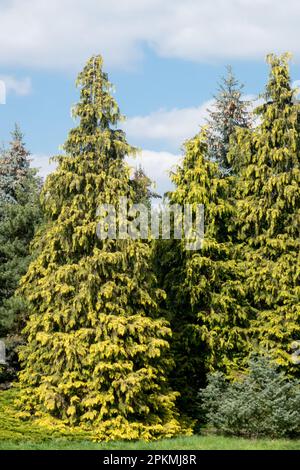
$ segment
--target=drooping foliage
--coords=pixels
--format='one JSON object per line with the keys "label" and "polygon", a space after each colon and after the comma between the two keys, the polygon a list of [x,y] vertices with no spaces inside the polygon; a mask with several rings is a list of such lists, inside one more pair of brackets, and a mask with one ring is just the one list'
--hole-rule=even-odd
{"label": "drooping foliage", "polygon": [[179,242],[175,240],[169,244],[167,254],[161,256],[164,271],[160,271],[163,278],[163,285],[168,294],[167,309],[170,315],[173,332],[173,349],[176,365],[172,375],[174,386],[183,394],[179,405],[188,414],[195,415],[197,406],[197,391],[205,382],[206,372],[214,370],[222,370],[229,373],[240,366],[247,350],[247,321],[248,310],[244,294],[242,269],[233,257],[233,248],[228,229],[229,224],[234,212],[230,191],[233,177],[223,177],[217,162],[213,162],[207,157],[208,150],[206,130],[202,131],[184,145],[185,152],[182,164],[172,177],[176,189],[169,196],[171,204],[190,204],[195,214],[198,205],[204,204],[205,218],[205,235],[202,248],[195,251],[186,250],[186,241]]}
{"label": "drooping foliage", "polygon": [[213,109],[209,111],[208,125],[199,134],[184,145],[184,156],[182,165],[172,177],[176,189],[168,195],[172,204],[204,205],[205,217],[205,232],[203,248],[196,251],[187,251],[184,243],[173,241],[157,241],[154,253],[156,268],[160,282],[167,294],[167,300],[163,307],[170,316],[173,333],[172,345],[176,366],[172,374],[175,386],[181,393],[179,404],[183,411],[193,416],[197,415],[197,390],[205,383],[207,371],[222,370],[229,374],[234,374],[234,370],[242,366],[243,359],[247,357],[248,345],[248,323],[251,310],[245,296],[243,268],[235,252],[235,229],[234,225],[236,172],[228,158],[230,142],[234,136],[237,127],[248,128],[252,125],[248,107],[249,103],[242,98],[242,88],[229,67],[227,76],[223,78],[216,96]]}
{"label": "drooping foliage", "polygon": [[[155,439],[189,431],[179,422],[176,406],[183,416],[201,421],[206,413],[210,424],[221,432],[229,434],[287,436],[299,434],[299,397],[300,281],[300,231],[299,104],[291,87],[287,55],[277,57],[271,54],[268,59],[271,69],[263,104],[256,108],[256,126],[252,125],[247,102],[243,100],[242,89],[230,69],[221,83],[206,126],[183,146],[183,160],[172,175],[174,190],[167,194],[170,204],[191,205],[194,217],[199,204],[204,205],[205,231],[202,247],[191,250],[186,239],[143,241],[134,239],[99,238],[100,206],[106,203],[114,207],[116,233],[121,226],[119,214],[120,198],[127,198],[127,209],[135,203],[145,203],[149,217],[152,198],[157,197],[150,180],[140,166],[132,176],[124,158],[136,152],[118,125],[121,115],[99,55],[91,58],[78,78],[80,100],[73,110],[76,126],[70,132],[64,147],[65,153],[57,157],[58,168],[46,181],[41,197],[46,221],[36,234],[41,218],[39,202],[40,180],[30,167],[29,156],[17,127],[9,149],[0,152],[0,338],[6,336],[9,365],[5,370],[5,382],[10,381],[18,367],[15,351],[22,340],[19,408],[25,418],[36,417],[40,421],[90,434],[99,440],[122,439]],[[246,370],[247,361],[253,350],[277,362],[278,368],[263,358]],[[198,406],[203,398],[207,399],[209,410]],[[299,376],[288,381],[285,374]],[[26,320],[23,336],[18,333]],[[201,397],[197,392],[207,386]],[[14,293],[23,274],[20,288]],[[171,231],[175,230],[176,216]]]}
{"label": "drooping foliage", "polygon": [[299,339],[300,331],[300,165],[300,133],[299,106],[295,101],[295,92],[291,87],[288,64],[289,54],[277,57],[269,54],[270,76],[264,97],[264,103],[255,110],[260,124],[251,132],[242,129],[238,129],[236,142],[231,151],[232,159],[241,154],[242,165],[238,181],[237,224],[239,228],[240,251],[243,255],[246,277],[246,284],[251,302],[257,313],[251,327],[254,348],[266,351],[291,373],[299,374],[299,366],[292,364],[292,342]]}
{"label": "drooping foliage", "polygon": [[21,291],[29,303],[30,317],[24,331],[27,341],[21,352],[23,367],[20,377],[22,396],[20,405],[24,412],[36,415],[45,413],[71,424],[93,427],[96,439],[151,439],[177,434],[180,430],[174,405],[176,393],[171,391],[166,381],[166,372],[169,366],[168,354],[170,331],[168,323],[158,315],[157,302],[163,293],[157,288],[150,264],[150,249],[148,243],[129,239],[100,239],[96,234],[98,221],[97,210],[101,204],[111,204],[117,208],[120,197],[127,197],[129,206],[133,198],[129,170],[124,161],[126,155],[134,153],[134,149],[127,143],[124,132],[117,127],[121,112],[110,92],[111,86],[103,69],[101,56],[95,56],[88,61],[77,82],[80,89],[80,100],[73,112],[79,123],[69,134],[65,146],[66,155],[57,157],[58,169],[46,179],[42,197],[44,208],[50,222],[40,241],[41,252],[32,264],[22,282]]}

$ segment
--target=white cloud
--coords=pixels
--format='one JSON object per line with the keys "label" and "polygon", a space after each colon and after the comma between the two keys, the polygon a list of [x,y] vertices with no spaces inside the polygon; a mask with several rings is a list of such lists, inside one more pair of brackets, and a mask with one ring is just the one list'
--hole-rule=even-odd
{"label": "white cloud", "polygon": [[[144,116],[135,116],[126,120],[124,124],[124,129],[129,138],[139,142],[140,140],[145,145],[155,142],[163,143],[169,149],[178,150],[184,141],[194,136],[199,130],[199,128],[205,124],[208,117],[208,110],[214,110],[214,100],[209,100],[196,107],[181,108],[181,109],[176,108],[169,110],[161,109]],[[259,100],[253,95],[243,95],[242,100],[250,102],[249,112],[263,101]]]}
{"label": "white cloud", "polygon": [[43,177],[44,178],[53,171],[54,171],[57,165],[55,162],[50,162],[50,157],[47,155],[43,155],[33,154],[35,155],[31,155],[31,166],[38,169],[39,171],[39,175]]}
{"label": "white cloud", "polygon": [[134,158],[128,158],[127,161],[131,167],[136,168],[140,165],[142,166],[146,173],[156,184],[156,191],[162,196],[166,191],[170,190],[172,186],[169,175],[170,171],[176,167],[180,162],[181,156],[168,152],[159,152],[147,150],[143,150],[140,155]]}
{"label": "white cloud", "polygon": [[[136,157],[129,157],[126,159],[128,163],[132,168],[136,168],[140,165],[143,167],[146,173],[156,184],[156,191],[162,195],[171,188],[171,184],[169,176],[169,172],[180,162],[180,156],[167,152],[159,152],[144,150]],[[36,154],[31,156],[32,162],[32,167],[39,169],[39,174],[44,178],[56,169],[57,163],[49,161],[50,157],[46,155],[38,155]]]}
{"label": "white cloud", "polygon": [[1,75],[0,73],[0,79],[5,85],[6,93],[13,92],[18,95],[24,96],[30,94],[32,89],[31,79],[29,77],[21,78],[19,79],[13,76],[9,75]]}
{"label": "white cloud", "polygon": [[[179,149],[183,142],[193,136],[198,132],[201,125],[205,124],[208,114],[207,109],[213,110],[214,104],[214,100],[210,100],[197,107],[182,108],[182,109],[175,108],[170,110],[161,109],[144,116],[136,116],[128,119],[124,125],[124,129],[130,142],[139,140],[143,143],[143,147],[157,142],[162,143],[171,151],[142,150],[140,154],[135,158],[131,157],[127,158],[128,164],[134,168],[141,164],[150,178],[156,182],[158,192],[162,194],[171,188],[171,184],[169,176],[171,169],[177,165],[180,161]],[[49,157],[44,155],[33,155],[33,166],[40,167],[40,175],[45,176],[55,169],[55,163],[49,163]],[[251,103],[250,110],[262,103],[262,99],[258,99],[253,95],[244,95],[242,99]]]}
{"label": "white cloud", "polygon": [[25,0],[1,0],[0,11],[1,22],[0,39],[0,64],[10,65],[63,68],[74,67],[78,68],[90,54],[101,52],[110,65],[123,66],[134,63],[141,56],[145,44],[162,56],[201,61],[242,58],[262,58],[267,52],[289,50],[300,56],[299,28],[300,16],[300,4],[298,0],[209,0],[109,0]]}
{"label": "white cloud", "polygon": [[182,109],[175,108],[170,110],[161,109],[153,112],[145,116],[136,116],[128,119],[123,126],[129,138],[140,139],[145,142],[154,141],[163,141],[173,148],[179,148],[184,141],[196,134],[199,130],[199,126],[203,125],[207,116],[207,109],[213,107],[213,99],[197,107],[182,108]]}
{"label": "white cloud", "polygon": [[296,90],[297,90],[294,96],[295,99],[298,100],[300,99],[300,80],[297,80],[292,83],[292,88]]}

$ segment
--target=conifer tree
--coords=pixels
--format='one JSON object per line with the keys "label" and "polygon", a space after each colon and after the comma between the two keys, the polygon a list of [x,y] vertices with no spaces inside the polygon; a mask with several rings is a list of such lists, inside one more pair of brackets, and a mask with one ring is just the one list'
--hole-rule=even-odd
{"label": "conifer tree", "polygon": [[186,252],[184,246],[176,241],[157,241],[154,252],[154,263],[160,284],[167,293],[167,301],[161,306],[170,317],[173,331],[172,349],[175,357],[176,366],[172,374],[174,386],[182,393],[178,403],[183,411],[194,417],[197,412],[197,390],[205,384],[207,371],[222,370],[231,376],[247,355],[248,346],[247,329],[250,311],[245,295],[243,283],[243,267],[235,253],[235,230],[233,223],[235,208],[234,197],[236,178],[236,168],[228,158],[229,148],[237,127],[248,128],[252,125],[248,107],[249,103],[242,99],[242,86],[235,78],[229,66],[227,76],[221,80],[213,109],[209,111],[208,125],[199,134],[185,144],[183,165],[173,177],[176,190],[168,195],[172,203],[187,204],[203,204],[205,212],[205,240],[203,249],[196,252]]}
{"label": "conifer tree", "polygon": [[167,322],[158,316],[157,302],[161,292],[156,288],[154,276],[150,268],[150,245],[139,240],[99,239],[96,234],[98,219],[96,213],[100,203],[118,205],[119,197],[127,197],[130,205],[133,196],[129,180],[129,170],[124,161],[125,156],[135,151],[127,142],[124,132],[116,127],[121,116],[119,109],[110,92],[111,86],[102,68],[102,57],[96,56],[90,59],[79,76],[80,100],[73,110],[79,125],[70,131],[65,147],[66,155],[56,157],[59,164],[57,170],[47,178],[42,197],[45,210],[50,222],[43,236],[41,253],[31,265],[22,283],[21,290],[29,303],[30,316],[24,332],[28,341],[20,353],[24,368],[20,376],[22,391],[21,407],[26,412],[37,415],[45,413],[70,424],[92,426],[96,439],[151,439],[177,434],[180,430],[174,407],[176,393],[171,391],[166,383],[167,353],[169,346],[170,329]]}
{"label": "conifer tree", "polygon": [[266,57],[271,69],[269,81],[266,87],[265,102],[255,110],[261,123],[251,132],[241,129],[237,130],[237,140],[231,151],[231,159],[235,159],[237,155],[242,155],[242,165],[238,182],[238,193],[237,214],[239,229],[239,238],[247,276],[246,283],[252,303],[257,313],[251,329],[255,348],[265,351],[290,372],[299,373],[299,366],[292,365],[291,356],[291,347],[293,340],[300,340],[300,284],[299,280],[300,252],[300,159],[300,134],[299,105],[294,102],[294,91],[291,87],[288,63],[289,57],[288,53],[278,57],[272,54]]}
{"label": "conifer tree", "polygon": [[242,281],[243,276],[242,267],[233,259],[233,248],[228,229],[229,224],[234,212],[234,208],[230,194],[233,176],[224,178],[217,162],[212,162],[208,156],[207,131],[203,128],[200,133],[184,144],[185,153],[182,166],[179,166],[172,178],[176,189],[169,194],[170,202],[182,205],[191,204],[195,212],[197,204],[203,204],[205,212],[205,236],[202,249],[195,251],[186,251],[185,242],[170,241],[166,256],[160,253],[164,270],[162,283],[169,297],[166,307],[170,314],[173,333],[172,343],[176,366],[173,372],[173,384],[181,392],[182,398],[179,402],[181,409],[191,416],[195,415],[197,406],[197,391],[205,385],[207,371],[222,370],[229,375],[240,366],[248,348],[247,333],[248,311]]}
{"label": "conifer tree", "polygon": [[130,182],[134,193],[134,197],[133,199],[134,203],[141,203],[146,205],[150,210],[151,206],[151,202],[152,198],[157,199],[161,198],[161,196],[153,190],[153,183],[151,179],[147,176],[142,166],[141,165],[135,168],[133,176]]}
{"label": "conifer tree", "polygon": [[[8,150],[4,151],[0,158],[0,336],[6,336],[10,331],[14,323],[16,311],[19,311],[19,302],[12,298],[20,279],[26,272],[31,258],[30,245],[37,227],[41,221],[41,210],[39,202],[39,197],[41,186],[41,179],[36,175],[37,171],[30,167],[30,154],[26,149],[20,129],[16,126],[12,134],[12,140]],[[17,303],[18,308],[14,309]]]}
{"label": "conifer tree", "polygon": [[243,85],[238,82],[233,73],[231,66],[227,66],[227,75],[221,79],[215,99],[213,109],[209,110],[209,114],[207,132],[208,154],[212,161],[217,161],[223,174],[227,174],[231,172],[232,166],[228,159],[228,155],[230,143],[230,139],[233,135],[237,127],[248,128],[252,125],[248,108],[250,103],[242,99]]}
{"label": "conifer tree", "polygon": [[8,202],[15,203],[17,202],[17,193],[20,193],[20,189],[25,189],[24,184],[26,184],[28,180],[28,176],[32,171],[30,173],[30,162],[29,158],[30,154],[26,149],[23,142],[23,136],[17,124],[12,134],[12,140],[8,150],[3,149],[0,156],[0,207],[3,208],[3,205]]}

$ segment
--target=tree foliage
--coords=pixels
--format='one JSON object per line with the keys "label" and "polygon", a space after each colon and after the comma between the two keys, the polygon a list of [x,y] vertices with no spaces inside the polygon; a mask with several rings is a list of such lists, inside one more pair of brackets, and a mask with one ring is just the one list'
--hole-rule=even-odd
{"label": "tree foliage", "polygon": [[133,202],[136,203],[140,203],[146,205],[150,210],[151,206],[151,199],[158,199],[162,197],[153,190],[153,183],[151,179],[147,176],[142,166],[141,165],[134,169],[133,176],[130,181],[134,193]]}
{"label": "tree foliage", "polygon": [[232,170],[232,163],[228,159],[228,154],[230,146],[230,139],[234,134],[237,127],[246,129],[251,127],[251,120],[249,112],[249,102],[242,98],[243,85],[240,84],[233,74],[232,68],[228,65],[227,70],[227,75],[221,79],[217,94],[214,98],[213,108],[209,112],[209,117],[207,121],[208,126],[207,129],[208,155],[211,160],[218,162],[220,168],[223,174],[229,174]]}
{"label": "tree foliage", "polygon": [[285,54],[279,57],[270,54],[267,59],[271,69],[263,104],[255,110],[261,123],[252,131],[238,129],[236,142],[231,151],[233,160],[238,155],[242,155],[241,166],[237,188],[237,224],[239,231],[240,251],[243,257],[246,275],[246,285],[251,302],[256,311],[256,315],[251,325],[253,348],[263,349],[289,371],[299,374],[299,367],[291,363],[291,343],[299,339],[300,329],[300,284],[299,280],[300,252],[300,162],[299,105],[294,103],[294,92],[291,88],[288,64],[289,55]]}
{"label": "tree foliage", "polygon": [[253,356],[250,361],[248,370],[231,384],[221,372],[210,374],[207,387],[201,391],[202,407],[207,420],[207,424],[219,433],[230,435],[248,437],[269,437],[276,438],[300,436],[300,382],[296,380],[289,380],[286,374],[278,369],[276,365],[266,358]]}
{"label": "tree foliage", "polygon": [[158,315],[157,302],[162,293],[157,287],[150,265],[150,247],[141,241],[128,239],[123,240],[99,239],[95,233],[99,219],[96,214],[100,204],[118,204],[119,197],[127,196],[130,205],[134,196],[129,179],[129,170],[124,161],[125,156],[135,151],[127,142],[124,132],[116,127],[121,116],[119,109],[110,92],[111,86],[103,69],[101,56],[95,56],[90,59],[79,76],[80,100],[72,112],[79,123],[69,134],[65,146],[66,155],[57,157],[58,168],[46,181],[42,195],[43,205],[50,222],[43,234],[41,253],[31,265],[22,282],[21,291],[29,303],[30,317],[24,331],[28,341],[20,353],[24,368],[20,376],[22,391],[21,408],[26,412],[37,415],[46,413],[74,425],[79,424],[93,427],[96,439],[152,439],[164,436],[171,436],[181,431],[174,404],[177,393],[171,391],[166,381],[170,332],[169,324]]}
{"label": "tree foliage", "polygon": [[[185,312],[177,312],[176,329],[179,333],[179,341],[181,345],[185,335],[197,344],[193,359],[189,357],[189,346],[186,351],[186,361],[190,370],[194,370],[194,375],[200,377],[201,371],[222,370],[228,372],[239,366],[247,348],[247,329],[248,313],[246,301],[244,297],[243,276],[242,270],[233,257],[233,248],[228,229],[234,210],[230,193],[232,182],[230,177],[224,178],[217,163],[209,160],[207,156],[207,136],[204,129],[200,134],[186,143],[183,164],[172,177],[177,189],[170,195],[170,202],[180,204],[190,204],[196,212],[196,205],[203,204],[205,209],[205,235],[202,248],[196,251],[186,251],[185,246],[185,241],[181,244],[183,279],[180,292],[185,291],[185,296],[189,301],[185,308]],[[196,359],[197,368],[191,368],[189,362]],[[184,314],[187,321],[182,322]],[[183,324],[188,330],[184,331]]]}
{"label": "tree foliage", "polygon": [[[186,239],[145,241],[116,235],[122,223],[118,210],[121,197],[129,209],[136,203],[144,203],[150,211],[152,198],[159,197],[141,166],[131,175],[125,158],[138,152],[127,141],[118,124],[122,118],[100,56],[92,57],[79,75],[80,100],[73,110],[76,124],[67,137],[63,155],[56,156],[57,168],[46,180],[40,197],[46,222],[36,231],[41,221],[39,198],[41,182],[30,166],[29,155],[18,127],[14,132],[10,147],[0,152],[0,336],[10,336],[13,361],[21,325],[26,321],[20,355],[23,369],[20,374],[20,408],[24,417],[32,417],[91,433],[98,440],[123,439],[156,439],[191,431],[180,422],[177,406],[184,418],[199,418],[204,410],[211,425],[220,432],[251,436],[289,436],[299,434],[299,382],[292,375],[299,376],[299,366],[291,352],[300,336],[300,159],[300,107],[290,83],[288,53],[278,57],[271,54],[268,58],[270,75],[262,103],[255,110],[255,126],[239,84],[230,69],[220,85],[206,126],[183,145],[183,159],[170,176],[175,187],[167,196],[171,205],[190,205],[194,221],[199,205],[204,205],[205,233],[201,248],[190,250]],[[115,207],[115,236],[99,238],[98,227],[107,207]],[[253,351],[260,355],[246,368]],[[173,216],[171,238],[179,220]],[[198,408],[203,398],[205,407]]]}
{"label": "tree foliage", "polygon": [[16,306],[18,302],[13,296],[20,279],[26,272],[31,258],[30,245],[37,227],[41,221],[41,211],[39,201],[39,196],[41,185],[41,180],[36,174],[36,170],[30,167],[30,155],[25,146],[22,134],[17,126],[12,134],[12,140],[8,150],[4,150],[0,158],[0,336],[6,336],[11,330],[18,310]]}
{"label": "tree foliage", "polygon": [[195,214],[197,205],[203,204],[205,212],[205,236],[202,248],[196,251],[186,251],[185,242],[160,242],[156,243],[157,270],[160,282],[167,293],[167,301],[164,307],[170,316],[173,333],[172,348],[176,364],[172,377],[174,385],[181,393],[182,397],[179,402],[181,409],[194,417],[197,412],[197,390],[205,385],[207,371],[222,370],[231,375],[242,365],[243,359],[247,357],[248,345],[248,327],[251,310],[246,299],[245,292],[243,267],[236,257],[234,242],[235,231],[233,224],[235,209],[234,192],[236,177],[228,158],[230,140],[234,135],[236,127],[250,127],[251,122],[247,107],[248,103],[241,99],[241,87],[229,68],[227,77],[223,79],[206,127],[201,130],[199,134],[185,143],[183,162],[171,177],[176,189],[169,194],[170,203],[183,205],[188,204],[192,205]]}

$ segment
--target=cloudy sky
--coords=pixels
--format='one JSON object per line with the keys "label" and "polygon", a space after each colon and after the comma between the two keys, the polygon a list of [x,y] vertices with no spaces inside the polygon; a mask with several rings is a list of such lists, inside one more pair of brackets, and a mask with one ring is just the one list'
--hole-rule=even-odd
{"label": "cloudy sky", "polygon": [[46,175],[52,168],[48,164],[48,157],[57,153],[73,123],[69,113],[78,96],[73,82],[88,56],[99,53],[103,55],[109,76],[116,88],[116,97],[127,120],[125,127],[130,143],[143,149],[139,159],[150,176],[157,181],[158,190],[163,193],[169,186],[168,171],[179,159],[181,142],[193,135],[204,121],[207,107],[211,104],[217,83],[227,64],[232,64],[237,77],[245,84],[245,94],[255,96],[261,92],[269,72],[263,58],[269,52],[291,51],[294,55],[292,66],[292,80],[300,79],[300,43],[299,38],[300,2],[295,0],[175,0],[0,0],[0,79],[6,83],[6,104],[0,104],[0,142],[6,142],[15,122],[19,123],[25,135],[26,141],[42,174]]}

